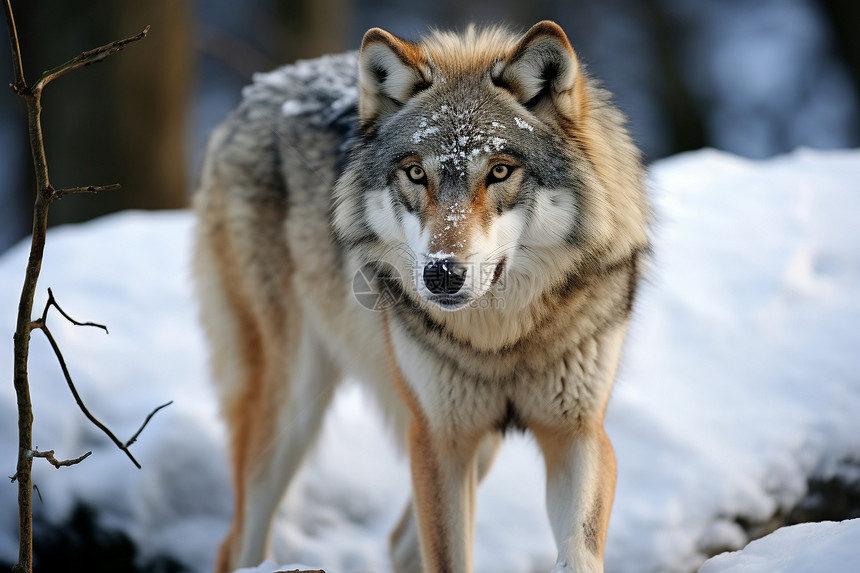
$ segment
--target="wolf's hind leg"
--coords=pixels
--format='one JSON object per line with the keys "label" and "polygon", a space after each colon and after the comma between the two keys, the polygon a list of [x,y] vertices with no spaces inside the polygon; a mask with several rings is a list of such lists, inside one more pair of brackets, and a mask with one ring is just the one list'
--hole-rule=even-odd
{"label": "wolf's hind leg", "polygon": [[274,415],[274,421],[261,420],[262,425],[270,426],[271,435],[262,437],[266,443],[246,464],[242,492],[237,494],[244,497],[235,566],[256,566],[264,559],[268,544],[269,531],[275,511],[290,481],[299,467],[307,451],[319,433],[327,406],[329,405],[339,378],[339,372],[315,335],[305,328],[296,347],[289,357],[286,376],[279,381],[285,390],[269,396],[275,406],[272,412],[262,415]]}
{"label": "wolf's hind leg", "polygon": [[[405,507],[398,524],[392,532],[390,539],[390,547],[393,570],[397,573],[422,573],[422,569],[419,535],[414,513],[413,500],[410,499]],[[502,435],[498,433],[492,433],[483,438],[476,455],[477,477],[479,484],[489,471],[502,443]]]}
{"label": "wolf's hind leg", "polygon": [[[309,445],[319,431],[325,408],[329,404],[338,376],[317,338],[303,323],[300,309],[293,307],[289,313],[284,301],[291,297],[266,297],[267,291],[249,287],[252,277],[246,274],[238,281],[231,269],[242,268],[230,259],[234,252],[229,241],[213,242],[215,250],[205,241],[199,241],[197,252],[197,272],[200,277],[203,323],[212,344],[212,367],[221,394],[222,412],[228,424],[234,498],[234,510],[231,528],[219,549],[215,572],[227,573],[241,566],[256,566],[264,559],[272,517],[280,499]],[[220,271],[221,281],[210,278]],[[265,295],[249,296],[249,290]]]}

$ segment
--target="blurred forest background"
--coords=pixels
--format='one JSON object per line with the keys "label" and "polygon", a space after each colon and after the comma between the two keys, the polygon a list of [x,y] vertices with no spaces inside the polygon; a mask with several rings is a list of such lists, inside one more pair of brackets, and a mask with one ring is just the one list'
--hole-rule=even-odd
{"label": "blurred forest background", "polygon": [[[376,26],[415,40],[430,27],[462,28],[468,23],[504,23],[523,30],[541,19],[553,19],[564,28],[582,61],[615,95],[616,101],[631,119],[630,127],[649,161],[675,153],[710,146],[753,158],[766,158],[804,145],[823,149],[860,146],[860,0],[430,0],[422,3],[399,0],[156,0],[136,2],[110,0],[38,1],[13,0],[28,82],[41,72],[88,49],[135,34],[151,23],[150,36],[107,62],[64,77],[45,92],[43,126],[52,180],[57,187],[122,183],[122,191],[72,198],[52,206],[52,224],[80,221],[123,208],[180,208],[187,205],[209,132],[239,100],[240,92],[255,71],[265,71],[294,60],[357,48],[365,29]],[[27,143],[24,104],[9,88],[0,90],[0,253],[29,232],[34,184]],[[13,79],[7,40],[0,41],[0,85],[5,86]]]}

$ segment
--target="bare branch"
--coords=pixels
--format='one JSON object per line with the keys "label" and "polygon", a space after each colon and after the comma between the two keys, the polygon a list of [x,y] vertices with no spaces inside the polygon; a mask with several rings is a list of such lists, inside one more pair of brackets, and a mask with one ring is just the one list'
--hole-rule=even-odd
{"label": "bare branch", "polygon": [[33,329],[39,328],[43,328],[46,323],[48,311],[52,305],[54,307],[60,312],[63,317],[76,326],[88,326],[103,329],[108,335],[109,333],[108,328],[104,325],[91,322],[79,322],[69,316],[57,303],[51,288],[48,288],[48,293],[49,297],[40,319],[35,321],[31,325]]}
{"label": "bare branch", "polygon": [[88,193],[95,194],[104,191],[116,190],[122,188],[118,183],[105,186],[89,186],[61,189],[55,189],[51,188],[52,192],[52,200],[60,200],[66,195]]}
{"label": "bare branch", "polygon": [[39,498],[40,503],[44,503],[42,498],[41,493],[37,484],[35,483],[33,483],[33,488],[36,492]]}
{"label": "bare branch", "polygon": [[[3,4],[12,55],[15,81],[12,85],[13,90],[26,101],[29,142],[34,167],[36,188],[30,249],[24,281],[19,301],[15,332],[13,336],[14,352],[14,384],[18,413],[18,451],[16,471],[11,480],[18,482],[18,507],[19,539],[18,562],[12,569],[14,573],[32,573],[33,556],[32,517],[32,432],[33,414],[30,393],[28,368],[31,331],[36,328],[42,329],[54,349],[70,388],[84,414],[125,452],[139,469],[140,466],[127,449],[110,431],[87,411],[74,386],[62,355],[45,322],[51,301],[47,304],[41,320],[32,320],[33,302],[43,259],[47,230],[48,210],[51,203],[66,194],[89,192],[118,188],[116,186],[75,188],[56,191],[50,182],[41,125],[41,91],[50,81],[73,70],[99,62],[133,42],[147,36],[149,26],[136,36],[86,52],[58,67],[43,73],[33,88],[28,87],[24,75],[18,35],[10,0],[4,0]],[[53,304],[72,323],[107,328],[93,323],[79,323],[73,320],[53,300]]]}
{"label": "bare branch", "polygon": [[143,31],[132,37],[121,40],[84,52],[78,56],[50,70],[44,72],[32,89],[35,91],[41,91],[48,83],[61,76],[71,71],[97,63],[102,61],[109,56],[124,49],[128,44],[141,39],[145,37],[149,31],[150,26],[147,26]]}
{"label": "bare branch", "polygon": [[47,211],[42,195],[48,180],[41,130],[39,98],[30,96],[23,72],[18,35],[10,0],[4,0],[3,5],[13,62],[15,82],[12,86],[14,91],[25,100],[27,107],[29,142],[32,155],[37,187],[34,209],[32,239],[24,283],[19,301],[15,332],[13,336],[14,356],[14,369],[13,382],[18,410],[18,451],[16,471],[13,481],[18,481],[18,511],[19,533],[18,562],[12,569],[17,573],[32,573],[33,550],[32,543],[32,458],[25,455],[32,447],[32,404],[29,392],[28,363],[33,299],[42,261],[47,224]]}
{"label": "bare branch", "polygon": [[137,438],[155,414],[162,409],[172,404],[173,402],[172,400],[168,402],[159,406],[152,411],[146,418],[141,426],[133,436],[125,443],[125,447],[127,448],[136,442]]}
{"label": "bare branch", "polygon": [[138,469],[142,468],[139,463],[125,446],[107,427],[91,414],[83,402],[74,384],[69,372],[63,356],[56,341],[45,323],[38,326],[46,336],[58,359],[64,376],[76,402],[83,413],[94,425],[100,429],[113,441],[116,446],[126,454]]}
{"label": "bare branch", "polygon": [[62,370],[63,374],[76,402],[83,413],[93,424],[104,432],[114,443],[118,448],[124,452],[139,470],[141,466],[128,449],[137,439],[146,426],[157,412],[174,402],[170,401],[155,408],[145,419],[140,427],[126,443],[122,443],[108,428],[89,412],[76,388],[58,344],[46,324],[47,314],[52,305],[68,320],[77,326],[91,326],[103,329],[108,332],[107,326],[90,322],[84,323],[74,320],[58,305],[50,288],[48,288],[49,297],[41,318],[31,323],[32,328],[42,330],[54,351]]}
{"label": "bare branch", "polygon": [[75,465],[81,462],[92,454],[92,451],[89,451],[83,455],[77,458],[69,460],[58,460],[55,458],[53,449],[42,452],[34,450],[35,451],[31,451],[31,456],[34,457],[44,458],[56,468],[65,467]]}
{"label": "bare branch", "polygon": [[22,91],[27,89],[26,83],[23,72],[23,68],[18,39],[17,30],[13,14],[11,9],[10,0],[4,0],[4,10],[7,22],[14,73],[15,83],[10,85],[16,93],[22,93]]}

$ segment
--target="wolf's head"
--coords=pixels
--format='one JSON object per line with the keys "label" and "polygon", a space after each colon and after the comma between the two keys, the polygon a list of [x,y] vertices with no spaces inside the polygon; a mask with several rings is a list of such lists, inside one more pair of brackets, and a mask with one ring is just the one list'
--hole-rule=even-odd
{"label": "wolf's head", "polygon": [[396,266],[403,277],[403,288],[416,302],[455,311],[488,295],[524,302],[596,264],[609,263],[645,242],[646,203],[642,192],[640,158],[622,126],[624,119],[585,75],[563,30],[552,22],[540,22],[519,38],[500,28],[478,31],[472,28],[462,35],[435,32],[420,43],[407,42],[375,27],[365,34],[359,58],[359,116],[362,135],[335,190],[334,227],[341,241],[369,260],[384,260]]}

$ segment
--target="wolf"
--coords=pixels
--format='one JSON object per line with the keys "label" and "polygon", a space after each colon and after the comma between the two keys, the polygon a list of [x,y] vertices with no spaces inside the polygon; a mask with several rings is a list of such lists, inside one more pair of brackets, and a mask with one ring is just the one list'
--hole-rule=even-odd
{"label": "wolf", "polygon": [[235,506],[232,524],[217,556],[217,572],[258,564],[264,557],[274,510],[318,432],[338,382],[348,373],[362,381],[379,403],[392,432],[408,454],[414,494],[389,540],[395,572],[460,573],[473,571],[476,486],[488,471],[506,430],[517,429],[532,433],[545,459],[547,508],[559,555],[551,573],[600,572],[616,479],[616,461],[603,422],[637,289],[648,255],[651,212],[641,157],[608,93],[586,74],[561,27],[546,20],[520,35],[500,27],[452,32],[434,31],[415,43],[374,27],[365,34],[359,51],[306,61],[256,76],[235,112],[211,135],[194,203],[197,215],[193,261],[200,314],[211,352],[211,368],[228,428]]}

